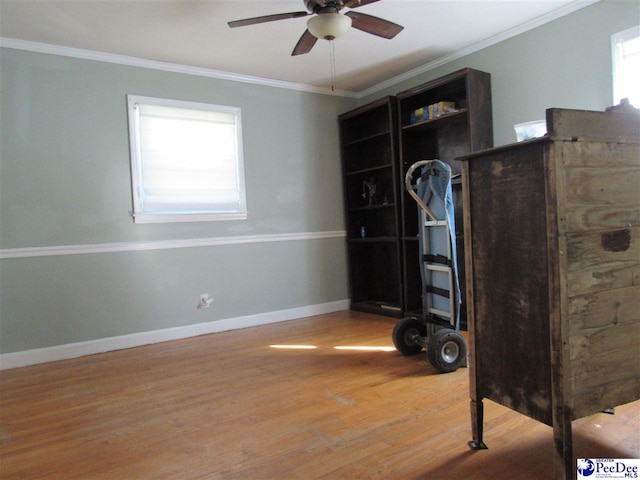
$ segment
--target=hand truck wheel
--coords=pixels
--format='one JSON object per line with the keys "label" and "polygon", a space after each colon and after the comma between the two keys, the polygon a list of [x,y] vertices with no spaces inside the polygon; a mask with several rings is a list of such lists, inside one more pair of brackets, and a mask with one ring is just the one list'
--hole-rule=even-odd
{"label": "hand truck wheel", "polygon": [[414,341],[418,337],[426,337],[426,327],[423,322],[414,317],[405,317],[397,322],[393,330],[392,337],[394,345],[399,352],[406,356],[413,355],[420,353],[423,347]]}
{"label": "hand truck wheel", "polygon": [[445,328],[438,331],[428,339],[427,350],[427,356],[430,363],[441,373],[447,373],[455,371],[459,368],[466,365],[467,349],[466,342],[460,333],[451,329]]}

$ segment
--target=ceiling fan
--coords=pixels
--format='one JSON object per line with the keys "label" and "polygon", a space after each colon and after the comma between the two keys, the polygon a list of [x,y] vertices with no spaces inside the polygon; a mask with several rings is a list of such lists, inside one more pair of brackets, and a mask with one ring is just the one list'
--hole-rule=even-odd
{"label": "ceiling fan", "polygon": [[383,19],[353,11],[349,11],[343,14],[338,13],[344,8],[354,9],[380,0],[303,0],[308,11],[301,11],[255,17],[228,22],[229,26],[233,28],[286,19],[304,17],[313,15],[307,22],[307,28],[293,50],[292,56],[308,53],[313,47],[318,39],[332,40],[345,34],[351,26],[365,32],[388,39],[394,38],[404,27]]}

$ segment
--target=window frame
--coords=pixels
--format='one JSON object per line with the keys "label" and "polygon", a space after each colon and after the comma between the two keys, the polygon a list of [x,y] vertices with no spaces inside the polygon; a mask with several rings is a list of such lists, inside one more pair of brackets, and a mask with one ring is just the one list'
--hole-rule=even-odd
{"label": "window frame", "polygon": [[[205,103],[128,94],[127,103],[129,130],[130,159],[133,206],[132,216],[135,224],[220,221],[233,220],[244,220],[248,217],[246,198],[242,133],[241,111],[240,107],[218,105]],[[171,209],[151,212],[145,211],[144,196],[144,187],[142,178],[143,162],[141,151],[142,140],[140,134],[139,110],[135,107],[139,105],[150,105],[227,114],[233,115],[235,122],[235,146],[236,150],[235,166],[238,192],[240,196],[237,209],[232,211],[224,211],[213,208],[209,210],[183,210]]]}

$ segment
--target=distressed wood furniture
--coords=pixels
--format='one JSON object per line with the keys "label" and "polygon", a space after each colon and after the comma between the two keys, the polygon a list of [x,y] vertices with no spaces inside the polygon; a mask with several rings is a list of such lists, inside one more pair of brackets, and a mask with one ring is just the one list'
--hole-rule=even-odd
{"label": "distressed wood furniture", "polygon": [[470,353],[470,386],[473,439],[471,447],[486,448],[483,442],[483,398],[491,400],[553,427],[555,451],[554,466],[556,479],[571,479],[576,469],[572,456],[572,420],[640,399],[640,141],[640,116],[636,113],[619,113],[550,109],[546,112],[547,136],[462,157]]}
{"label": "distressed wood furniture", "polygon": [[[459,276],[463,303],[460,314],[462,328],[466,325],[464,277],[464,250],[460,164],[456,157],[493,146],[493,136],[490,74],[472,69],[466,68],[397,94],[399,125],[399,145],[401,168],[401,183],[410,166],[419,160],[439,159],[449,164],[452,170],[453,197],[456,209],[456,232]],[[416,203],[401,186],[403,193],[401,197],[401,232],[403,263],[403,315],[418,317],[422,316],[422,291],[421,268],[418,240],[418,209]],[[440,102],[455,102],[455,111],[434,118],[416,119],[415,111]]]}

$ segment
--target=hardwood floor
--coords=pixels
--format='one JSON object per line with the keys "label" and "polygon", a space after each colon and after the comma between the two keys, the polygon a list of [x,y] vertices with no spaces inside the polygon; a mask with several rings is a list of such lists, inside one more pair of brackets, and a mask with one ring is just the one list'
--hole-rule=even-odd
{"label": "hardwood floor", "polygon": [[[395,319],[353,312],[332,314],[0,372],[0,479],[343,479],[552,479],[552,429],[487,400],[485,404],[485,440],[490,450],[474,452],[466,444],[471,438],[467,368],[450,374],[437,374],[424,355],[404,358],[395,351],[339,350],[335,346],[392,346],[391,333]],[[640,401],[616,408],[616,415],[599,414],[573,422],[575,457],[640,458]],[[315,349],[275,348],[271,345],[313,345]]]}

